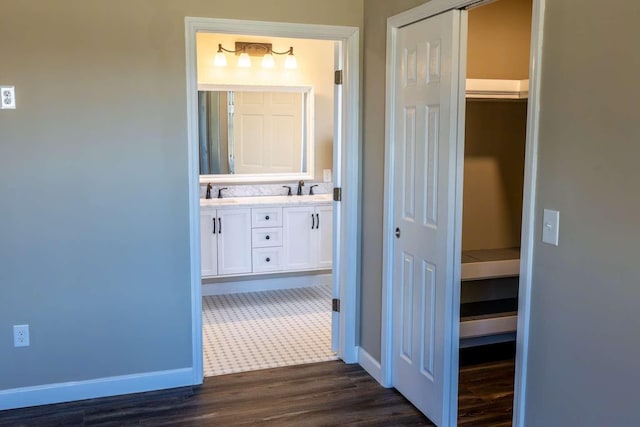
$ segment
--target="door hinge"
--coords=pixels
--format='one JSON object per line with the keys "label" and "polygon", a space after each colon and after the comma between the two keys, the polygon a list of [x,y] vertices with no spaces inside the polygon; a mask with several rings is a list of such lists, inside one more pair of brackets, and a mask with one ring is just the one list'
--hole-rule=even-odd
{"label": "door hinge", "polygon": [[341,70],[336,70],[334,74],[334,83],[337,85],[342,85],[343,83],[343,71]]}
{"label": "door hinge", "polygon": [[333,298],[335,299],[332,299],[332,311],[335,312],[340,312],[340,301],[341,300]]}
{"label": "door hinge", "polygon": [[342,201],[342,192],[340,187],[333,189],[333,201]]}

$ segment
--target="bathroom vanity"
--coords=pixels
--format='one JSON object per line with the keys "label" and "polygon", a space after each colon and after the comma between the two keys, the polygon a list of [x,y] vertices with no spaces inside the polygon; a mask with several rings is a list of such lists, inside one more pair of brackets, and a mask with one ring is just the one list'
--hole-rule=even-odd
{"label": "bathroom vanity", "polygon": [[202,199],[200,213],[201,237],[201,266],[203,279],[283,273],[327,270],[332,268],[332,238],[333,220],[331,194],[308,196],[264,196],[215,199]]}

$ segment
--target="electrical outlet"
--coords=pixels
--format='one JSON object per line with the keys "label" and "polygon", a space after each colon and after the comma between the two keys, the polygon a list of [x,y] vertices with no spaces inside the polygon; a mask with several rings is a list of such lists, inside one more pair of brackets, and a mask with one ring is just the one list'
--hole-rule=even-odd
{"label": "electrical outlet", "polygon": [[29,329],[29,325],[13,325],[14,339],[14,347],[26,347],[30,345]]}
{"label": "electrical outlet", "polygon": [[15,86],[0,86],[0,109],[16,109],[15,91]]}

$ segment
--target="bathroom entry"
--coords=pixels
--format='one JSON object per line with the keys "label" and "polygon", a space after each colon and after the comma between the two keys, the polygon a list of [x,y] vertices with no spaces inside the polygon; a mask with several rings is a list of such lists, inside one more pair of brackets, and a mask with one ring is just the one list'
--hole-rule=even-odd
{"label": "bathroom entry", "polygon": [[[338,359],[332,348],[332,336],[337,339],[338,331],[332,329],[332,298],[337,286],[333,279],[333,253],[334,219],[332,203],[334,158],[339,159],[341,130],[333,124],[339,97],[334,96],[334,59],[339,43],[331,40],[313,40],[200,32],[196,34],[199,103],[200,167],[204,181],[211,183],[210,194],[222,196],[202,200],[200,209],[203,298],[203,355],[205,376]],[[249,57],[250,65],[238,63],[243,57],[233,52],[240,42],[267,46],[275,52],[287,49],[296,56],[296,67],[292,68],[275,55],[273,67],[263,67],[264,54]],[[300,98],[297,109],[291,101],[292,96]],[[220,53],[226,56],[226,65],[220,65]],[[203,183],[200,194],[206,196],[206,187]],[[224,164],[224,170],[214,166]]]}

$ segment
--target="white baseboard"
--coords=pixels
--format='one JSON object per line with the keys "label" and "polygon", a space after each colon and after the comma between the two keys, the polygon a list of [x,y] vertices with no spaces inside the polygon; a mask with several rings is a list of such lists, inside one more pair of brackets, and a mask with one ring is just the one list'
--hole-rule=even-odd
{"label": "white baseboard", "polygon": [[0,390],[0,410],[13,409],[42,405],[128,394],[181,387],[192,385],[195,377],[192,368],[180,369],[120,376],[81,381],[76,381],[2,390]]}
{"label": "white baseboard", "polygon": [[240,279],[219,281],[211,283],[203,283],[202,288],[202,295],[207,296],[220,295],[247,292],[251,292],[275,290],[290,289],[323,285],[328,285],[332,283],[332,275],[330,274],[312,274],[282,277],[262,277],[258,279],[252,278],[245,280]]}
{"label": "white baseboard", "polygon": [[382,371],[380,362],[376,360],[367,352],[362,347],[358,347],[358,362],[361,367],[368,373],[379,383],[384,387],[387,387],[383,384],[382,377]]}

